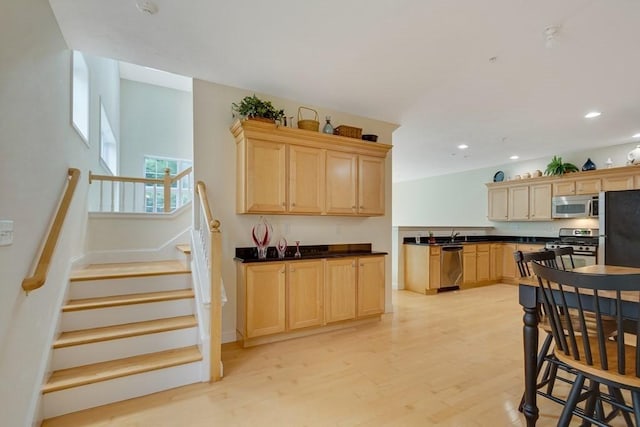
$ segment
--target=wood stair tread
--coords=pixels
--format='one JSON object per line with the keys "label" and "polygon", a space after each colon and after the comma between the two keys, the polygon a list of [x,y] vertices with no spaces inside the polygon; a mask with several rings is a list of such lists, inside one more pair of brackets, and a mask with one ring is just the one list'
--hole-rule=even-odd
{"label": "wood stair tread", "polygon": [[42,389],[42,393],[47,393],[99,382],[122,377],[180,365],[195,362],[202,360],[202,356],[197,346],[182,348],[147,354],[66,369],[54,371]]}
{"label": "wood stair tread", "polygon": [[66,303],[62,308],[63,312],[102,308],[127,305],[166,301],[182,299],[194,298],[194,293],[192,289],[155,292],[121,295],[71,300]]}
{"label": "wood stair tread", "polygon": [[191,254],[191,248],[190,244],[180,244],[176,245],[177,250],[184,253],[185,254]]}
{"label": "wood stair tread", "polygon": [[61,348],[116,339],[131,337],[174,330],[189,328],[197,326],[197,321],[193,315],[183,316],[146,321],[123,324],[80,330],[63,332],[53,344],[53,348]]}
{"label": "wood stair tread", "polygon": [[177,260],[166,260],[162,261],[139,262],[123,263],[92,264],[76,270],[72,271],[70,279],[72,282],[77,281],[81,281],[130,277],[153,276],[159,275],[180,274],[191,273],[190,269],[182,262]]}

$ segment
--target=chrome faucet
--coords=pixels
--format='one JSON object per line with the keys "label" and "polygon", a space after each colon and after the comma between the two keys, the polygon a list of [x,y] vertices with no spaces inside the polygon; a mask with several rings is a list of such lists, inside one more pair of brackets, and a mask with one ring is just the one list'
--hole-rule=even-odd
{"label": "chrome faucet", "polygon": [[452,229],[450,237],[450,242],[453,243],[455,242],[455,238],[459,235],[459,232],[455,232],[455,229]]}

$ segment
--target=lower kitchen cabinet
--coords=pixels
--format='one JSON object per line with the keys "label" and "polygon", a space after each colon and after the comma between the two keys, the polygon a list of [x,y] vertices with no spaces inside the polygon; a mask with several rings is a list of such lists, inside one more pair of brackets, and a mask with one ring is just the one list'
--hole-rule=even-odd
{"label": "lower kitchen cabinet", "polygon": [[357,262],[357,258],[340,258],[338,259],[331,259],[326,261],[325,289],[324,302],[325,322],[329,323],[354,319],[356,315]]}
{"label": "lower kitchen cabinet", "polygon": [[516,266],[514,256],[513,254],[517,247],[516,243],[507,243],[503,245],[503,251],[502,274],[503,280],[510,282],[515,281],[517,276]]}
{"label": "lower kitchen cabinet", "polygon": [[243,334],[249,338],[278,333],[285,331],[285,279],[286,267],[284,262],[269,263],[252,265],[247,267],[244,273],[244,282],[241,287],[244,292],[242,310],[237,310],[243,314],[242,324],[244,328]]}
{"label": "lower kitchen cabinet", "polygon": [[237,327],[240,341],[246,346],[285,339],[291,336],[298,336],[328,329],[343,327],[336,322],[343,322],[374,319],[385,311],[385,255],[373,256],[302,260],[244,263],[237,263],[238,280]]}
{"label": "lower kitchen cabinet", "polygon": [[463,285],[470,285],[476,283],[477,261],[476,257],[477,255],[477,249],[476,245],[468,244],[463,246]]}
{"label": "lower kitchen cabinet", "polygon": [[405,273],[404,282],[404,288],[411,291],[422,293],[435,293],[440,286],[440,262],[441,250],[439,246],[421,245],[416,245],[406,244],[404,247],[404,269]]}
{"label": "lower kitchen cabinet", "polygon": [[289,330],[322,325],[323,321],[323,299],[324,277],[324,260],[312,260],[287,263],[287,322]]}
{"label": "lower kitchen cabinet", "polygon": [[385,273],[384,256],[373,256],[371,257],[363,257],[358,259],[357,290],[357,317],[370,316],[383,313],[385,305]]}
{"label": "lower kitchen cabinet", "polygon": [[476,281],[481,283],[484,282],[488,282],[490,279],[490,244],[477,244],[476,270]]}
{"label": "lower kitchen cabinet", "polygon": [[499,243],[493,243],[490,247],[490,278],[492,281],[496,281],[500,280],[503,274],[503,244]]}

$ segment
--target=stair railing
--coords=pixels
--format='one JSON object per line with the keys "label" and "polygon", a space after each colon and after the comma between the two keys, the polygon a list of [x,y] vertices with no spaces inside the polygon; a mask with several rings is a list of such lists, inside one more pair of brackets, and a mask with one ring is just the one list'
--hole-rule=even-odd
{"label": "stair railing", "polygon": [[175,210],[192,201],[193,185],[192,166],[172,177],[169,168],[164,169],[164,176],[160,179],[104,175],[99,175],[89,172],[89,183],[91,184],[95,181],[100,181],[97,208],[94,207],[95,203],[90,203],[94,212],[158,213],[158,189],[162,189],[163,202],[161,212],[167,213],[172,211],[171,205],[172,189],[175,189]]}
{"label": "stair railing", "polygon": [[203,286],[200,291],[203,303],[209,305],[210,365],[210,381],[217,381],[222,377],[221,354],[221,325],[222,305],[226,298],[222,281],[221,261],[222,257],[222,244],[220,228],[220,222],[213,218],[207,196],[206,186],[202,181],[198,181],[196,187],[199,202],[199,206],[195,214],[194,229],[194,246],[193,251],[195,263],[207,265],[203,272],[198,268],[199,283]]}
{"label": "stair railing", "polygon": [[66,182],[66,187],[62,197],[59,202],[54,219],[48,230],[45,242],[41,250],[33,275],[25,278],[22,282],[22,288],[28,293],[43,286],[46,281],[49,268],[67,214],[80,176],[80,170],[75,168],[69,168],[67,173]]}

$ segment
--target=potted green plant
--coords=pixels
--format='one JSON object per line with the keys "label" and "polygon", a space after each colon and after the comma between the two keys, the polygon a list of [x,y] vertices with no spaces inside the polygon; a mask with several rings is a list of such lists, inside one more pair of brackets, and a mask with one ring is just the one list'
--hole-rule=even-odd
{"label": "potted green plant", "polygon": [[275,108],[270,101],[264,101],[260,99],[254,94],[253,96],[247,96],[242,99],[240,103],[232,103],[232,111],[242,117],[252,119],[264,119],[265,121],[274,122],[277,120],[281,120],[284,116],[284,110]]}
{"label": "potted green plant", "polygon": [[571,163],[563,162],[561,157],[554,155],[551,161],[547,166],[545,171],[545,175],[562,175],[566,173],[572,172],[576,172],[579,170],[577,166]]}

